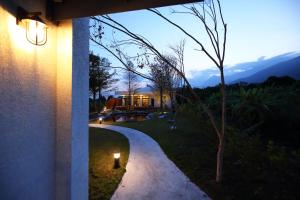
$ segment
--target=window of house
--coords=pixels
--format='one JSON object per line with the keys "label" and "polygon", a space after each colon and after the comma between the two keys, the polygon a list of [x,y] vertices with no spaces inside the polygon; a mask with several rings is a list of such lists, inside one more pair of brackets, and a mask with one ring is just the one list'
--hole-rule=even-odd
{"label": "window of house", "polygon": [[131,105],[130,104],[130,100],[129,96],[125,96],[124,98],[125,100],[125,106]]}
{"label": "window of house", "polygon": [[143,96],[142,99],[142,106],[144,107],[148,107],[149,105],[149,97],[145,96]]}

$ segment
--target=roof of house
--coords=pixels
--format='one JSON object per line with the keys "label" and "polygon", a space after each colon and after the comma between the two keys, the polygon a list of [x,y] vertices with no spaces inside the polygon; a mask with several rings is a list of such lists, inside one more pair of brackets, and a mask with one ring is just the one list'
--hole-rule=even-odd
{"label": "roof of house", "polygon": [[[135,95],[153,95],[154,91],[151,87],[143,87],[145,88],[141,88],[137,89],[137,92],[136,90]],[[115,96],[128,95],[128,91],[116,91]]]}

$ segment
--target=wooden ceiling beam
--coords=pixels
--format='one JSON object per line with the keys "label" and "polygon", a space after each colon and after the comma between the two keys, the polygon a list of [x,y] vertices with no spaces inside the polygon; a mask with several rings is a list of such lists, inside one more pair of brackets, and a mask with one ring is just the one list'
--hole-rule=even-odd
{"label": "wooden ceiling beam", "polygon": [[51,20],[59,21],[74,18],[86,17],[113,13],[129,11],[150,8],[166,6],[196,2],[202,1],[204,0],[197,0],[199,1],[193,0],[53,0],[51,7]]}

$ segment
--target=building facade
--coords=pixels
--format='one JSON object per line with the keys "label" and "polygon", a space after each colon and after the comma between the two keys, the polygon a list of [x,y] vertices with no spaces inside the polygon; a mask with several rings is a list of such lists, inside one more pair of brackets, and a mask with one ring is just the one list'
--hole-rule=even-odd
{"label": "building facade", "polygon": [[[6,200],[25,199],[42,199],[46,200],[61,199],[87,199],[88,193],[88,69],[89,38],[88,18],[64,20],[56,24],[47,20],[45,16],[47,4],[46,0],[42,1],[30,0],[24,1],[20,0],[4,1],[0,0],[0,136],[0,199]],[[47,42],[41,46],[31,44],[26,37],[26,27],[16,23],[18,6],[29,12],[41,12],[40,17],[47,23]]]}
{"label": "building facade", "polygon": [[[151,88],[149,87],[144,87],[146,88],[141,88],[137,90],[136,90],[134,94],[129,95],[127,91],[122,91],[116,92],[115,96],[121,99],[118,106],[133,106],[137,108],[148,108],[146,107],[158,108],[160,107],[161,99],[160,101],[161,96],[159,91]],[[170,96],[167,92],[163,92],[162,97],[162,107],[165,108],[171,108],[171,100]]]}

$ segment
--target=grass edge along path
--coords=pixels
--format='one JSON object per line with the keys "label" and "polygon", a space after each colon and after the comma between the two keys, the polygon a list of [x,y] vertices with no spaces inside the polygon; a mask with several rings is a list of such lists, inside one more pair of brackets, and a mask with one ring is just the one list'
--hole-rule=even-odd
{"label": "grass edge along path", "polygon": [[[137,122],[105,122],[105,124],[109,124],[131,128],[141,131],[153,138],[160,146],[169,159],[173,161],[180,170],[213,199],[220,199],[221,194],[216,191],[217,189],[213,183],[215,171],[211,166],[215,166],[215,156],[210,156],[215,154],[215,148],[217,140],[216,136],[208,123],[196,123],[189,118],[185,117],[180,117],[179,123],[177,123],[177,130],[170,130],[170,125],[166,119],[153,118],[154,119]],[[99,123],[97,120],[91,123]]]}
{"label": "grass edge along path", "polygon": [[[117,188],[123,176],[126,171],[126,165],[128,160],[129,152],[129,143],[127,138],[119,133],[113,131],[97,128],[89,128],[89,200],[106,200],[110,199],[114,192]],[[120,163],[121,167],[117,169],[113,169],[114,161],[113,154],[115,151],[119,151],[121,155],[120,159]]]}

